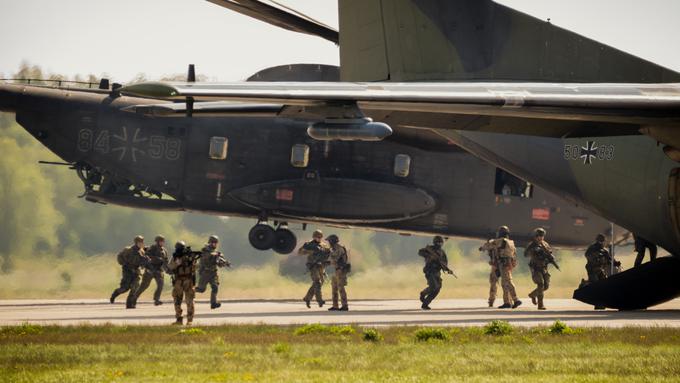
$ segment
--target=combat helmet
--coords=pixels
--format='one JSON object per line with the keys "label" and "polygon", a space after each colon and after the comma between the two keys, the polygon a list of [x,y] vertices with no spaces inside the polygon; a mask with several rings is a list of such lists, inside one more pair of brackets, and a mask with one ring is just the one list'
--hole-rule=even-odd
{"label": "combat helmet", "polygon": [[218,243],[219,241],[219,237],[216,235],[211,235],[209,238],[209,243]]}
{"label": "combat helmet", "polygon": [[598,234],[596,237],[596,241],[599,242],[605,242],[606,238],[604,234]]}
{"label": "combat helmet", "polygon": [[340,243],[339,242],[339,238],[337,235],[333,234],[330,234],[326,239],[329,243],[334,244]]}
{"label": "combat helmet", "polygon": [[498,238],[509,237],[510,233],[510,230],[508,226],[500,226],[498,230]]}
{"label": "combat helmet", "polygon": [[539,228],[535,229],[535,236],[539,236],[544,237],[546,234],[546,230],[542,228]]}
{"label": "combat helmet", "polygon": [[315,230],[312,235],[313,238],[320,237],[322,238],[323,236],[323,232],[320,230]]}
{"label": "combat helmet", "polygon": [[443,244],[444,242],[444,240],[442,236],[435,236],[433,239],[433,244]]}
{"label": "combat helmet", "polygon": [[175,248],[179,250],[181,249],[184,249],[186,247],[186,243],[183,241],[178,241],[177,243],[176,241]]}
{"label": "combat helmet", "polygon": [[156,242],[165,241],[165,237],[162,235],[160,234],[156,236],[154,240]]}
{"label": "combat helmet", "polygon": [[144,241],[144,237],[142,235],[138,235],[134,237],[133,242],[142,242]]}

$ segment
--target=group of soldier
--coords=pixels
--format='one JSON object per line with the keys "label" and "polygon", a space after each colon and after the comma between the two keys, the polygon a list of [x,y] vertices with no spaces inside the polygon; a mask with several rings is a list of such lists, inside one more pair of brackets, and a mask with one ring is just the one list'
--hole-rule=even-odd
{"label": "group of soldier", "polygon": [[[194,251],[182,241],[176,243],[171,259],[165,247],[165,238],[158,234],[153,245],[145,248],[143,236],[135,236],[133,245],[125,248],[119,253],[117,259],[122,268],[121,286],[113,292],[110,298],[112,304],[119,295],[128,292],[126,307],[134,310],[139,297],[149,286],[153,279],[156,283],[156,289],[153,296],[155,305],[160,305],[165,273],[172,275],[172,290],[177,324],[183,324],[182,302],[187,303],[186,322],[191,325],[194,315],[194,298],[196,292],[202,293],[211,287],[210,304],[211,309],[220,308],[221,304],[217,299],[219,288],[219,268],[232,266],[218,250],[219,238],[212,234],[201,251]],[[351,270],[347,248],[341,244],[338,236],[333,234],[324,239],[321,230],[315,230],[311,240],[302,245],[298,254],[306,257],[306,266],[312,283],[303,299],[309,309],[313,298],[320,308],[325,305],[322,294],[322,287],[327,277],[326,268],[331,267],[332,305],[328,311],[349,311],[346,289],[348,275]],[[489,307],[494,307],[499,281],[502,289],[503,303],[498,309],[513,309],[522,305],[513,282],[512,273],[518,264],[515,243],[510,237],[510,228],[501,225],[495,238],[489,240],[478,249],[488,252],[491,269],[489,279],[490,286],[488,302]],[[551,247],[546,240],[546,231],[539,227],[524,252],[536,288],[527,295],[539,310],[545,310],[544,293],[549,289],[551,277],[548,269],[551,264],[559,270]],[[443,248],[444,240],[441,236],[435,236],[432,244],[419,250],[418,255],[424,258],[425,264],[423,271],[428,286],[420,292],[421,309],[430,310],[430,304],[442,289],[442,272],[456,276],[449,267],[447,256]],[[587,278],[582,284],[593,283],[606,278],[620,270],[620,262],[615,261],[605,243],[606,239],[603,234],[598,234],[595,242],[585,251]],[[652,261],[656,255],[656,248],[636,237],[637,265],[643,260],[645,248],[649,248]],[[198,262],[198,284],[196,279]]]}
{"label": "group of soldier", "polygon": [[[118,296],[127,292],[126,308],[134,310],[139,297],[149,286],[153,279],[156,283],[156,289],[154,293],[154,305],[162,305],[160,298],[164,284],[164,273],[170,274],[172,279],[172,290],[177,324],[183,324],[182,301],[186,303],[187,310],[186,317],[186,323],[191,325],[194,315],[194,300],[196,292],[202,293],[206,291],[209,284],[211,289],[210,304],[212,310],[221,307],[221,303],[217,299],[219,287],[219,279],[218,268],[232,266],[218,250],[219,238],[214,235],[210,236],[208,242],[201,251],[193,251],[184,241],[180,241],[175,244],[175,250],[170,260],[165,245],[165,239],[161,234],[155,237],[155,243],[148,247],[144,247],[144,239],[141,235],[134,238],[133,245],[125,248],[118,254],[117,259],[122,268],[122,278],[119,286],[111,295],[110,300],[113,304]],[[197,264],[198,262],[198,285],[196,282]]]}
{"label": "group of soldier", "polygon": [[[488,252],[491,269],[489,279],[490,286],[488,302],[488,307],[494,307],[498,289],[499,281],[502,289],[503,303],[498,309],[514,309],[522,305],[513,282],[512,273],[518,264],[515,243],[510,237],[510,229],[506,226],[502,226],[498,229],[496,238],[491,239],[482,245],[478,250]],[[546,310],[544,299],[545,291],[549,289],[551,276],[548,270],[550,264],[559,269],[551,247],[546,240],[546,230],[542,228],[536,228],[533,239],[525,248],[524,255],[527,259],[533,282],[537,285],[528,295],[532,302],[540,310]],[[441,236],[435,236],[432,244],[420,250],[419,255],[425,259],[425,266],[423,270],[428,286],[420,293],[421,309],[430,310],[429,305],[438,294],[442,286],[441,271],[455,275],[449,267],[446,254],[442,248],[444,241]],[[588,280],[583,280],[582,284],[593,283],[608,277],[613,273],[620,272],[621,263],[614,260],[605,243],[606,237],[602,234],[598,234],[595,243],[589,246],[585,253]],[[636,249],[640,263],[644,254],[644,248],[640,251],[636,242]],[[656,255],[649,249],[653,260]],[[594,307],[599,310],[604,307]]]}

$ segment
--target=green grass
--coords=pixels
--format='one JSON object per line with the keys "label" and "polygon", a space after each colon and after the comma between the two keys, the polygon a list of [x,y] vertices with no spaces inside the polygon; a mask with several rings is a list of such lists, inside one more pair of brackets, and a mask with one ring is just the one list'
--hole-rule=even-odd
{"label": "green grass", "polygon": [[[450,328],[438,330],[408,327],[380,327],[381,342],[365,342],[364,335],[370,330],[353,327],[354,332],[340,336],[329,330],[296,335],[300,327],[252,326],[191,327],[187,337],[175,326],[140,327],[96,326],[63,327],[26,325],[0,329],[0,382],[79,382],[83,381],[112,382],[180,382],[195,381],[218,382],[284,381],[307,382],[359,382],[378,381],[401,382],[463,381],[476,382],[618,382],[626,381],[663,382],[680,381],[680,329],[652,328],[580,329],[568,336],[555,336],[546,328],[514,328],[511,334],[487,336],[483,328]],[[432,342],[418,342],[416,334],[432,333],[444,332],[447,338]]]}

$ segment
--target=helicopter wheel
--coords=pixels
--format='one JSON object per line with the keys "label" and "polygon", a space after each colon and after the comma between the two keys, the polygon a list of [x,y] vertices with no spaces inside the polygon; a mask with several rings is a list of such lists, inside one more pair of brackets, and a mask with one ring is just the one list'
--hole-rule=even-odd
{"label": "helicopter wheel", "polygon": [[250,244],[256,249],[263,251],[271,249],[274,245],[276,236],[275,231],[272,227],[266,224],[256,224],[250,231],[248,236]]}
{"label": "helicopter wheel", "polygon": [[295,234],[291,230],[284,228],[280,228],[275,231],[275,236],[274,243],[272,249],[277,253],[285,255],[289,254],[294,251],[297,245],[297,239]]}

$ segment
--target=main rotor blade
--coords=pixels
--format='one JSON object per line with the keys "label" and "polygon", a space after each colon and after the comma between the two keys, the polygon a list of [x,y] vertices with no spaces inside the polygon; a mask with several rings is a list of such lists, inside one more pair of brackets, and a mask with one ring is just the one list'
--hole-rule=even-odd
{"label": "main rotor blade", "polygon": [[320,37],[337,44],[339,43],[339,32],[332,28],[310,17],[276,2],[272,0],[266,2],[258,0],[206,0],[212,3],[278,27],[296,32]]}

